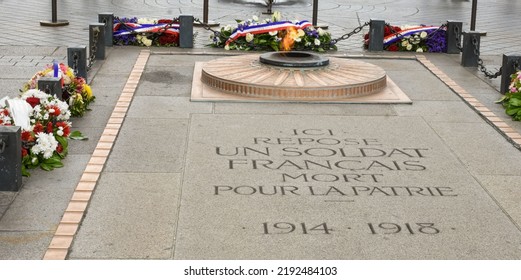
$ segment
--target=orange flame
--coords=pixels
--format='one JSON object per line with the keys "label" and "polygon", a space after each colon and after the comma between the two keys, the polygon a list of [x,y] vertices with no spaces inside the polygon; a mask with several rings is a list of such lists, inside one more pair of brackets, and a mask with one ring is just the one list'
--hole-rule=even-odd
{"label": "orange flame", "polygon": [[284,51],[289,51],[292,49],[295,42],[295,39],[293,38],[297,38],[298,34],[297,29],[293,27],[289,27],[286,31],[286,33],[282,40],[280,44],[280,49]]}

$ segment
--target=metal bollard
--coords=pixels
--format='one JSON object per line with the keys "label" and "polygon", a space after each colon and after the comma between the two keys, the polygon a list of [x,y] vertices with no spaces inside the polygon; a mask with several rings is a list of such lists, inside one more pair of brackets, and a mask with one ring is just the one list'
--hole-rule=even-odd
{"label": "metal bollard", "polygon": [[318,0],[313,0],[313,5],[312,22],[313,26],[318,26],[317,19],[318,21]]}
{"label": "metal bollard", "polygon": [[452,21],[447,21],[446,41],[447,43],[447,53],[450,54],[460,54],[462,28],[463,24],[462,22]]}
{"label": "metal bollard", "polygon": [[368,50],[371,51],[383,51],[383,45],[384,33],[385,21],[381,20],[375,20],[371,19],[370,21],[369,42]]}
{"label": "metal bollard", "polygon": [[[104,29],[105,25],[102,23],[91,23],[89,26],[89,54],[90,58],[97,60],[105,60],[105,41],[104,43],[105,38]],[[93,56],[94,53],[94,58]]]}
{"label": "metal bollard", "polygon": [[0,191],[18,191],[22,184],[22,170],[21,161],[22,157],[21,148],[22,147],[21,140],[21,127],[17,126],[0,126]]}
{"label": "metal bollard", "polygon": [[521,70],[521,56],[516,54],[508,55],[503,54],[503,58],[502,65],[501,82],[500,93],[503,94],[509,92],[509,88],[511,81],[511,75],[515,73],[520,70]]}
{"label": "metal bollard", "polygon": [[40,21],[40,25],[43,26],[47,26],[54,27],[70,25],[68,24],[70,23],[66,20],[58,20],[57,11],[57,0],[52,0],[51,3],[52,14],[52,18],[51,21]]}
{"label": "metal bollard", "polygon": [[87,50],[86,46],[79,46],[75,47],[69,47],[67,50],[68,66],[73,69],[75,76],[81,77],[84,78],[88,83],[87,78]]}
{"label": "metal bollard", "polygon": [[113,36],[114,18],[114,14],[112,13],[102,13],[98,15],[99,21],[101,23],[105,24],[105,37],[104,35],[105,41],[105,46],[112,47],[113,45]]}
{"label": "metal bollard", "polygon": [[463,32],[463,46],[461,60],[461,65],[464,67],[477,67],[478,65],[479,54],[480,40],[480,32],[471,31],[469,32]]}
{"label": "metal bollard", "polygon": [[180,32],[179,39],[179,46],[182,48],[193,48],[193,23],[194,17],[191,15],[180,15],[179,19],[180,23],[179,34]]}
{"label": "metal bollard", "polygon": [[62,90],[61,79],[57,77],[43,77],[38,80],[38,89],[41,91],[46,92],[46,93],[57,97],[58,99],[63,100],[63,94]]}

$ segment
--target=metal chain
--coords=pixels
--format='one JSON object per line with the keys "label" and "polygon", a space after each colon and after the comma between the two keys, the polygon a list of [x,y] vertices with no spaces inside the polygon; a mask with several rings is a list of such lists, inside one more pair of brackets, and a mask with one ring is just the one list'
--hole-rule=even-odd
{"label": "metal chain", "polygon": [[178,18],[173,18],[171,23],[167,24],[162,28],[161,28],[157,34],[160,36],[161,35],[174,25],[176,22],[179,23],[179,18],[177,17]]}
{"label": "metal chain", "polygon": [[455,25],[454,26],[453,30],[455,37],[454,35],[456,42],[456,46],[461,53],[463,49],[463,48],[461,44],[461,39],[460,41],[461,35],[459,26]]}
{"label": "metal chain", "polygon": [[478,69],[488,78],[496,78],[501,75],[502,71],[502,67],[495,73],[492,72],[487,69],[483,64],[483,60],[479,57],[480,55],[479,47],[478,43],[478,39],[474,36],[471,41],[473,46],[474,46],[474,53],[478,58]]}
{"label": "metal chain", "polygon": [[446,24],[442,24],[439,28],[432,32],[427,36],[427,39],[429,39],[433,37],[436,33],[442,30],[445,30],[447,28],[447,24],[445,23]]}
{"label": "metal chain", "polygon": [[513,66],[515,71],[518,72],[516,71],[521,71],[520,65],[520,61],[518,60],[517,60],[513,62]]}
{"label": "metal chain", "polygon": [[77,52],[74,52],[73,57],[73,61],[72,68],[73,70],[74,76],[78,76],[78,68],[79,56]]}
{"label": "metal chain", "polygon": [[91,68],[96,58],[97,47],[99,36],[100,31],[99,27],[94,27],[93,30],[93,43],[90,50],[90,55],[88,61],[87,70],[88,72]]}
{"label": "metal chain", "polygon": [[211,28],[208,24],[204,23],[197,18],[194,18],[194,22],[200,24],[205,30],[213,32],[213,34],[219,34],[220,32],[215,30]]}
{"label": "metal chain", "polygon": [[359,26],[355,28],[354,29],[354,30],[350,32],[345,34],[339,38],[335,39],[332,39],[331,42],[332,44],[336,44],[338,41],[350,39],[349,38],[352,36],[361,32],[364,27],[369,26],[369,22],[365,22],[364,24]]}
{"label": "metal chain", "polygon": [[5,151],[6,143],[4,140],[5,139],[0,138],[0,154],[1,154]]}
{"label": "metal chain", "polygon": [[399,33],[394,30],[393,26],[388,23],[385,23],[385,26],[387,26],[392,34],[396,36],[396,38],[401,39],[399,40],[403,40],[403,39],[405,36]]}

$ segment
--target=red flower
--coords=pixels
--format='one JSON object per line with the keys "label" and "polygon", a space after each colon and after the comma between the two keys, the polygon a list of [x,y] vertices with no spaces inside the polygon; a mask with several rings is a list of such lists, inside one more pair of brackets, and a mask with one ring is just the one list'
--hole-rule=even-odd
{"label": "red flower", "polygon": [[61,111],[58,106],[54,105],[55,106],[51,106],[47,107],[47,110],[53,109],[54,111],[53,113],[49,113],[53,116],[59,116],[61,112]]}
{"label": "red flower", "polygon": [[47,133],[49,134],[53,133],[53,126],[52,122],[49,122],[47,125]]}
{"label": "red flower", "polygon": [[21,140],[25,142],[30,142],[34,141],[34,137],[32,136],[31,132],[27,131],[22,131],[21,136]]}
{"label": "red flower", "polygon": [[40,99],[35,97],[28,97],[26,100],[26,102],[30,104],[32,108],[33,107],[34,108],[35,106],[40,104]]}
{"label": "red flower", "polygon": [[33,131],[36,134],[42,132],[43,132],[44,129],[42,124],[38,122],[38,123],[35,124]]}
{"label": "red flower", "polygon": [[63,152],[63,148],[61,144],[58,144],[56,150],[57,153],[62,153]]}
{"label": "red flower", "polygon": [[27,149],[26,149],[22,147],[22,158],[26,157],[28,154],[28,153]]}
{"label": "red flower", "polygon": [[62,127],[63,131],[63,137],[68,137],[70,134],[70,126],[65,122],[57,122],[56,125],[58,127]]}
{"label": "red flower", "polygon": [[178,34],[163,34],[163,35],[159,37],[159,44],[161,45],[178,44],[179,41]]}
{"label": "red flower", "polygon": [[401,28],[397,26],[385,26],[384,29],[384,36],[388,36],[401,31]]}
{"label": "red flower", "polygon": [[391,45],[386,49],[389,51],[398,51],[399,49],[399,47],[395,44]]}

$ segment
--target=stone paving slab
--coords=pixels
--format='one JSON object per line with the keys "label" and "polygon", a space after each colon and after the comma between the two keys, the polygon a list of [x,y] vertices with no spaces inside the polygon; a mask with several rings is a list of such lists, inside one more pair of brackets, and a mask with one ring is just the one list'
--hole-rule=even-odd
{"label": "stone paving slab", "polygon": [[[139,164],[139,172],[159,173],[180,172],[183,168],[183,157],[186,144],[187,126],[187,121],[182,119],[127,118],[122,128],[116,145],[112,151],[106,166],[106,171],[111,172],[132,172],[136,170],[136,164]],[[142,132],[144,127],[146,128],[146,133]]]}
{"label": "stone paving slab", "polygon": [[70,254],[70,259],[168,259],[172,257],[174,240],[174,229],[177,215],[176,206],[180,193],[179,174],[171,173],[114,173],[110,172],[105,174],[98,184],[96,195],[92,201],[88,215],[84,221],[82,227],[75,240],[74,247]]}
{"label": "stone paving slab", "polygon": [[[414,258],[441,259],[472,259],[521,258],[521,235],[519,230],[476,181],[467,168],[429,125],[419,118],[401,117],[352,117],[244,115],[240,117],[221,115],[193,115],[184,178],[175,254],[176,259],[406,259]],[[490,142],[486,137],[475,141],[485,145]],[[413,128],[415,135],[408,133]]]}

